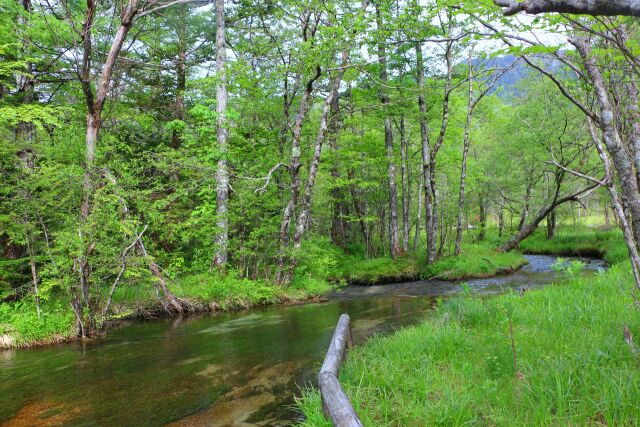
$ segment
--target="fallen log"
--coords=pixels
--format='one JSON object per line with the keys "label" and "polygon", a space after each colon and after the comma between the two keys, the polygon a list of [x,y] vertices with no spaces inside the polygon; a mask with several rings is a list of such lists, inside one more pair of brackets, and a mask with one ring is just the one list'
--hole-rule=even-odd
{"label": "fallen log", "polygon": [[362,427],[362,424],[349,399],[340,385],[338,378],[339,370],[346,355],[347,349],[353,346],[353,340],[351,331],[350,318],[347,314],[340,315],[340,317],[318,377],[318,385],[320,390],[324,415],[333,422],[336,427]]}

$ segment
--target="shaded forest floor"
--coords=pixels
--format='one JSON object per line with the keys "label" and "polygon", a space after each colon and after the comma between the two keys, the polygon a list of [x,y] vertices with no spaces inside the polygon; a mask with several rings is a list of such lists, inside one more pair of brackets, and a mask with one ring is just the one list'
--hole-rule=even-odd
{"label": "shaded forest floor", "polygon": [[[323,295],[340,286],[347,284],[359,284],[364,285],[426,279],[438,279],[453,280],[489,277],[513,272],[527,263],[520,252],[496,253],[495,248],[504,240],[491,231],[483,242],[464,243],[460,257],[447,256],[448,251],[434,264],[427,266],[423,256],[408,252],[396,260],[386,257],[366,258],[358,252],[348,254],[325,241],[309,239],[302,255],[296,276],[290,286],[280,287],[266,281],[241,278],[237,272],[192,274],[176,278],[171,286],[176,296],[189,302],[195,311],[202,312],[246,309],[257,305],[306,303],[320,301]],[[0,347],[22,347],[66,341],[74,337],[74,317],[65,294],[42,302],[43,315],[38,319],[33,300],[27,299],[9,304],[0,304]],[[138,281],[136,284],[120,286],[114,295],[114,312],[109,321],[137,318],[146,318],[163,315],[152,283]],[[583,253],[587,256],[603,246],[600,240],[617,234],[585,230],[580,231],[580,239],[569,238],[565,241],[561,234],[549,243],[540,232],[523,243],[523,251],[566,255]]]}
{"label": "shaded forest floor", "polygon": [[[640,420],[640,374],[637,351],[626,343],[623,337],[623,326],[627,324],[631,331],[640,334],[640,319],[624,242],[618,232],[580,230],[580,232],[562,232],[549,242],[541,232],[521,244],[522,251],[566,255],[587,255],[602,254],[611,266],[610,270],[588,278],[570,277],[566,283],[524,293],[513,293],[487,298],[464,295],[446,301],[423,323],[400,331],[390,336],[374,338],[351,352],[341,373],[341,381],[366,426],[396,425],[636,425]],[[306,417],[305,426],[329,426],[322,415],[320,397],[316,391],[308,390],[299,404]]]}

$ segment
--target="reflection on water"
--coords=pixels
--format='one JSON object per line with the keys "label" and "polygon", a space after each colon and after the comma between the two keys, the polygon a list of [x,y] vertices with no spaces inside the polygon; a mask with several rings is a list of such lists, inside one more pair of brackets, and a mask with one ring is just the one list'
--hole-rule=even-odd
{"label": "reflection on water", "polygon": [[[26,350],[0,352],[0,421],[8,425],[167,425],[187,426],[208,425],[255,425],[272,426],[289,424],[297,416],[291,404],[300,387],[312,383],[330,340],[337,319],[341,313],[349,313],[353,319],[354,337],[358,343],[374,333],[384,333],[419,321],[434,306],[436,297],[460,292],[461,283],[430,281],[366,287],[349,287],[331,295],[329,303],[298,306],[277,306],[241,313],[229,313],[195,318],[137,323],[111,332],[106,339],[88,344],[76,343]],[[470,288],[482,294],[496,293],[509,288],[538,287],[554,279],[556,274],[549,268],[556,259],[546,256],[528,256],[529,265],[509,276],[467,282]],[[591,272],[603,267],[602,261],[590,261],[587,270]]]}

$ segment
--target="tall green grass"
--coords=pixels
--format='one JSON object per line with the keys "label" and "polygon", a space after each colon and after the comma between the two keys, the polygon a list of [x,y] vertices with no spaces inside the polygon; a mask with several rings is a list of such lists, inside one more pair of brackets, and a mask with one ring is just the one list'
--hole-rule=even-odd
{"label": "tall green grass", "polygon": [[58,298],[43,301],[39,318],[34,302],[26,299],[18,302],[0,304],[0,347],[20,347],[35,343],[51,343],[63,341],[71,337],[74,319],[71,309]]}
{"label": "tall green grass", "polygon": [[[573,278],[567,283],[521,294],[514,293],[488,298],[463,295],[442,303],[429,319],[417,326],[404,329],[390,336],[374,338],[351,352],[341,373],[341,382],[366,426],[419,426],[434,425],[453,426],[472,425],[529,426],[638,425],[640,421],[640,359],[623,339],[623,325],[640,336],[640,314],[634,303],[632,281],[628,266],[619,262],[608,271],[589,278]],[[594,244],[611,260],[623,260],[624,244],[616,232],[594,233],[583,237],[566,233],[547,243],[546,252],[567,250]],[[307,419],[302,424],[306,426],[330,426],[322,415],[320,399],[316,390],[306,390],[298,405]],[[524,245],[543,249],[541,237],[537,235]]]}
{"label": "tall green grass", "polygon": [[608,264],[613,265],[628,260],[628,252],[621,231],[617,229],[607,230],[594,229],[585,227],[563,228],[558,231],[553,239],[547,241],[546,234],[543,230],[539,230],[520,244],[519,249],[524,252],[531,253],[551,254],[563,256],[596,256],[603,257]]}
{"label": "tall green grass", "polygon": [[488,241],[463,243],[460,256],[443,256],[431,265],[426,265],[426,255],[422,253],[408,253],[394,260],[388,257],[383,257],[366,259],[359,256],[346,256],[338,266],[338,272],[337,279],[351,283],[362,284],[388,283],[408,280],[431,279],[435,278],[451,280],[489,277],[513,271],[526,264],[526,260],[519,252],[503,253],[496,252],[497,245],[495,241]]}

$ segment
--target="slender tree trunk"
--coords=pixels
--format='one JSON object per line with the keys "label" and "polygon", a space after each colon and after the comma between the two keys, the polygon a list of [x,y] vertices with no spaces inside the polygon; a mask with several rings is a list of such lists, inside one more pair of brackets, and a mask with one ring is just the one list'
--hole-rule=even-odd
{"label": "slender tree trunk", "polygon": [[341,178],[338,166],[338,153],[339,147],[337,141],[340,130],[342,126],[342,121],[340,116],[339,95],[332,98],[329,143],[334,158],[334,162],[331,168],[331,174],[334,186],[331,191],[333,202],[333,212],[331,230],[331,235],[332,243],[340,247],[344,248],[346,241],[346,226],[345,222],[346,208],[344,198],[343,189],[337,185]]}
{"label": "slender tree trunk", "polygon": [[479,200],[479,218],[480,232],[478,236],[478,241],[484,241],[486,238],[486,227],[487,211],[487,207],[484,199],[480,195]]}
{"label": "slender tree trunk", "polygon": [[[95,317],[95,303],[90,296],[90,279],[91,271],[89,258],[95,247],[96,243],[87,241],[85,230],[92,208],[92,199],[95,187],[95,168],[96,150],[101,122],[101,114],[106,100],[116,61],[120,53],[127,35],[133,24],[133,20],[138,12],[137,0],[129,0],[121,11],[120,24],[112,41],[111,46],[104,62],[97,85],[95,97],[91,85],[90,72],[91,68],[92,44],[91,33],[96,10],[96,0],[88,0],[86,16],[81,35],[83,42],[83,54],[81,72],[81,82],[87,108],[86,120],[85,159],[81,206],[80,211],[80,229],[79,233],[84,247],[77,261],[80,278],[79,290],[76,286],[71,287],[73,309],[76,316],[79,335],[83,337],[93,334],[96,328]],[[84,319],[85,308],[88,318]]]}
{"label": "slender tree trunk", "polygon": [[[309,173],[300,205],[300,210],[297,221],[294,237],[294,250],[299,252],[301,245],[303,236],[307,228],[310,216],[313,192],[319,167],[323,144],[328,132],[329,122],[329,116],[334,98],[338,98],[338,91],[343,77],[349,61],[349,49],[342,50],[341,65],[334,78],[331,80],[329,93],[325,99],[322,110],[319,129],[316,138],[314,152],[309,169]],[[285,277],[285,283],[290,283],[295,272],[297,264],[297,259],[294,255],[291,260],[290,267]]]}
{"label": "slender tree trunk", "polygon": [[628,99],[626,107],[627,118],[626,119],[629,130],[629,145],[632,149],[634,154],[634,164],[636,171],[636,178],[640,188],[640,113],[638,105],[638,88],[632,77],[630,77],[632,80],[626,84]]}
{"label": "slender tree trunk", "polygon": [[167,282],[162,274],[158,265],[154,260],[147,252],[141,237],[137,239],[136,245],[147,261],[150,270],[152,274],[156,279],[159,287],[163,293],[164,297],[170,305],[167,309],[171,311],[179,312],[183,312],[183,307],[179,300],[174,296],[168,288]]}
{"label": "slender tree trunk", "polygon": [[[178,38],[178,49],[176,63],[176,93],[174,119],[179,120],[184,120],[185,114],[185,102],[184,98],[186,87],[186,41],[184,15],[184,11],[180,10],[179,13],[179,22],[177,30]],[[172,132],[172,137],[171,146],[175,149],[179,149],[182,142],[182,132],[175,128]]]}
{"label": "slender tree trunk", "polygon": [[292,131],[292,146],[290,163],[288,167],[291,178],[291,192],[289,200],[284,210],[279,232],[280,250],[275,280],[277,284],[282,284],[285,278],[285,274],[286,251],[288,247],[290,239],[289,234],[290,227],[298,202],[301,182],[300,177],[300,169],[302,165],[300,160],[301,152],[300,142],[302,137],[302,131],[303,123],[308,111],[314,83],[320,77],[320,68],[317,66],[315,74],[306,84],[299,104],[297,116]]}
{"label": "slender tree trunk", "polygon": [[367,213],[366,205],[355,182],[355,173],[353,169],[349,167],[347,174],[350,184],[350,192],[354,207],[354,209],[361,232],[363,237],[363,241],[365,245],[365,254],[368,258],[373,255],[372,246],[371,233],[369,225],[366,219]]}
{"label": "slender tree trunk", "polygon": [[214,238],[216,252],[212,261],[212,268],[224,268],[227,261],[228,233],[228,214],[229,180],[227,152],[228,124],[226,115],[228,95],[227,89],[226,54],[225,27],[225,9],[224,0],[215,0],[216,30],[216,70],[217,74],[216,109],[217,147],[220,154],[220,158],[217,163],[216,178],[216,186],[217,200],[216,211],[217,233]]}
{"label": "slender tree trunk", "polygon": [[408,142],[406,137],[405,122],[404,116],[401,116],[400,121],[401,151],[401,172],[402,194],[402,207],[403,229],[403,235],[402,248],[404,252],[407,252],[409,248],[410,220],[410,193],[408,161]]}
{"label": "slender tree trunk", "polygon": [[[436,183],[436,161],[437,155],[444,141],[448,127],[450,115],[449,108],[450,100],[450,96],[452,89],[453,67],[452,48],[453,50],[453,41],[449,41],[446,45],[445,55],[446,73],[443,95],[441,124],[437,139],[430,156],[430,166],[429,168],[431,191],[424,194],[430,193],[432,197],[433,215],[428,229],[427,236],[431,235],[434,243],[432,250],[428,249],[428,261],[434,262],[437,257],[437,254],[441,252],[443,245],[444,239],[441,235],[440,249],[436,252],[435,245],[439,228],[439,222],[442,223],[442,218],[438,219],[438,208],[440,204],[438,198],[438,193]],[[423,61],[419,61],[421,65]]]}
{"label": "slender tree trunk", "polygon": [[547,240],[551,240],[555,236],[556,226],[556,211],[555,209],[551,211],[547,217]]}
{"label": "slender tree trunk", "polygon": [[414,239],[413,244],[413,252],[417,252],[420,237],[422,214],[422,205],[423,207],[422,198],[422,190],[423,186],[419,179],[418,181],[417,208]]}
{"label": "slender tree trunk", "polygon": [[614,212],[622,230],[629,254],[636,287],[640,289],[640,256],[632,229],[627,219],[622,199],[618,194],[614,180],[614,173],[611,166],[611,160],[606,151],[597,133],[592,120],[588,119],[589,130],[592,139],[596,146],[599,155],[605,167],[605,183],[610,196]]}
{"label": "slender tree trunk", "polygon": [[518,229],[522,229],[524,227],[529,214],[530,202],[531,193],[532,189],[532,184],[531,180],[527,179],[527,185],[525,194],[524,199],[523,208],[518,225]]}
{"label": "slender tree trunk", "polygon": [[464,210],[465,198],[465,191],[468,155],[470,144],[470,132],[474,107],[475,105],[473,98],[473,80],[471,58],[469,58],[468,69],[468,94],[467,113],[464,131],[463,142],[463,148],[461,168],[459,192],[458,203],[456,232],[454,253],[455,257],[460,255],[463,229],[462,218]]}
{"label": "slender tree trunk", "polygon": [[[392,120],[389,109],[390,104],[390,100],[385,87],[388,83],[386,48],[385,49],[386,41],[382,41],[378,43],[378,59],[380,66],[380,78],[382,87],[380,89],[380,98],[384,112],[384,134],[388,165],[389,210],[389,233],[390,255],[394,260],[400,253],[399,235],[398,226],[396,168],[394,157]],[[376,5],[376,17],[377,29],[384,32],[384,26],[382,16],[379,7]]]}
{"label": "slender tree trunk", "polygon": [[432,185],[432,164],[431,149],[429,141],[429,132],[425,96],[424,71],[424,67],[422,47],[422,43],[416,43],[416,67],[418,87],[418,99],[421,142],[422,176],[424,191],[425,227],[427,237],[427,264],[434,262],[436,257],[436,236],[434,224],[434,201]]}

